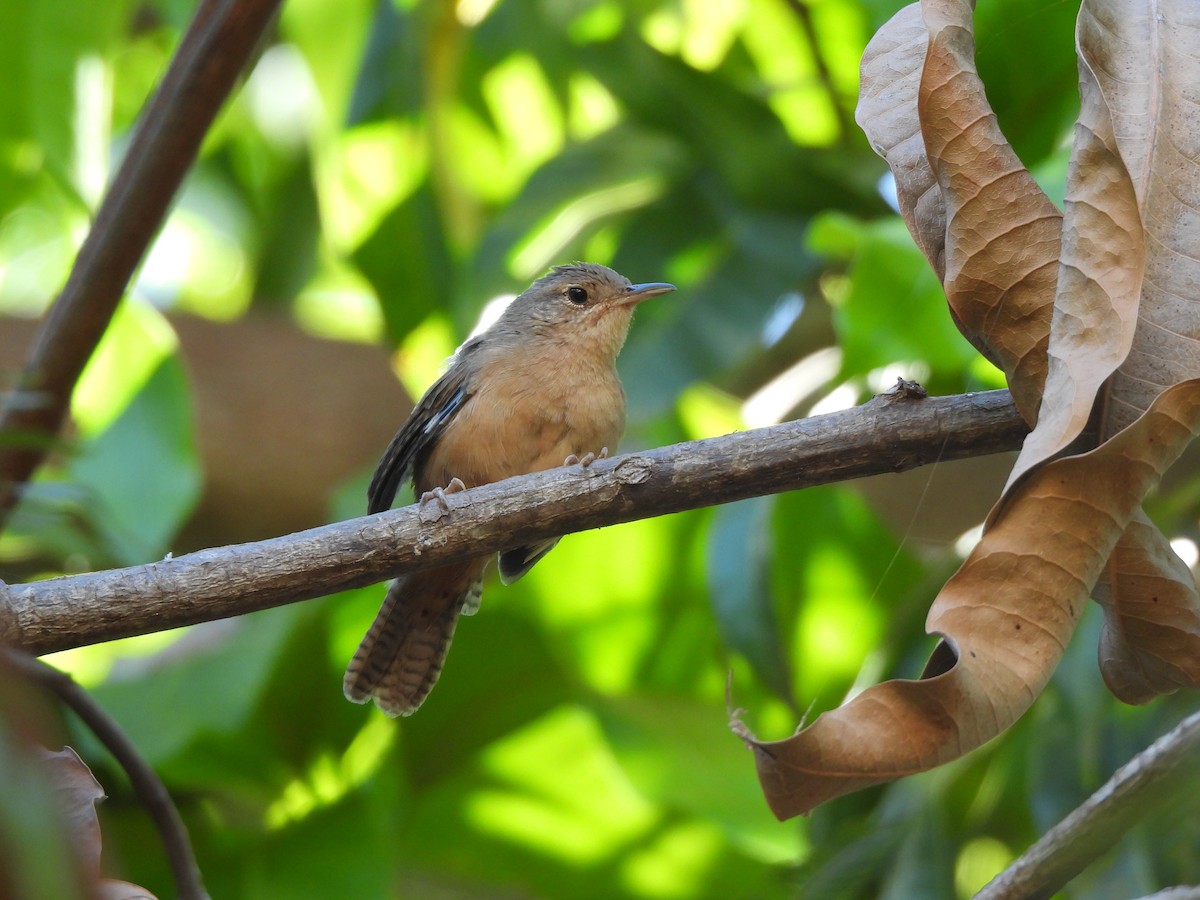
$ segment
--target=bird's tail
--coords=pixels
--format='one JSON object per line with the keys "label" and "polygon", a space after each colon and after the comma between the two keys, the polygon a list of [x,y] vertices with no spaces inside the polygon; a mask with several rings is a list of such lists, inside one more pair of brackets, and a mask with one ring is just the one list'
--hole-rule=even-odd
{"label": "bird's tail", "polygon": [[419,572],[396,580],[390,584],[383,605],[347,668],[343,684],[345,696],[354,703],[365,703],[373,697],[377,706],[389,716],[408,716],[418,709],[437,681],[452,639],[460,612],[478,604],[482,566],[461,565]]}

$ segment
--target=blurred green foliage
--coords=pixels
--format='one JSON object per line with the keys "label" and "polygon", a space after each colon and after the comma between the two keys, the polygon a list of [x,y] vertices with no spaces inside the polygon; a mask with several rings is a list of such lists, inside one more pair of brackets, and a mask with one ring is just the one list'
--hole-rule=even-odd
{"label": "blurred green foliage", "polygon": [[[211,134],[196,169],[74,399],[80,438],[61,467],[43,475],[0,544],[0,577],[37,548],[64,569],[140,563],[166,553],[201,488],[186,381],[161,309],[233,321],[251,309],[272,309],[326,335],[397,344],[402,378],[420,390],[491,297],[518,290],[552,264],[582,257],[611,264],[635,280],[674,280],[680,293],[642,308],[620,363],[632,410],[625,448],[657,445],[853,403],[905,373],[942,393],[997,386],[997,375],[952,328],[936,280],[888,207],[885,171],[852,124],[858,59],[869,36],[900,4],[890,0],[289,0],[252,73]],[[931,645],[922,628],[928,602],[959,559],[952,545],[915,546],[849,484],[571,536],[517,587],[488,590],[483,615],[462,625],[439,688],[417,717],[396,723],[341,699],[341,670],[383,594],[378,587],[248,617],[219,627],[113,643],[60,656],[124,725],[179,800],[214,897],[966,897],[1189,707],[1186,696],[1130,711],[1106,696],[1092,662],[1098,622],[1089,617],[1045,696],[1011,733],[944,769],[830,803],[807,820],[776,824],[763,804],[749,755],[727,728],[726,685],[758,734],[776,738],[873,680],[916,676]],[[176,0],[0,2],[0,312],[39,312],[62,282],[114,161],[192,10]],[[1051,184],[1060,183],[1075,100],[1072,4],[1041,0],[983,0],[978,15],[980,65],[1002,125],[1023,159]],[[1124,897],[1199,877],[1197,817],[1145,825],[1070,890],[1078,898]],[[72,735],[111,794],[102,811],[110,870],[166,896],[173,893],[162,855],[120,772],[84,732]],[[361,514],[361,482],[331,501],[331,518]],[[1173,534],[1188,526],[1188,510],[1174,509]]]}

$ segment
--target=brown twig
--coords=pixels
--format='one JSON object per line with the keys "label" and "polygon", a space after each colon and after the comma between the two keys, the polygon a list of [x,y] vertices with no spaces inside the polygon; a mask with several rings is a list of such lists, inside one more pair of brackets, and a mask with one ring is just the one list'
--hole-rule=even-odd
{"label": "brown twig", "polygon": [[1097,792],[1044,835],[1028,850],[978,893],[974,900],[1037,900],[1051,897],[1091,863],[1110,850],[1123,835],[1143,818],[1180,798],[1182,786],[1189,785],[1194,798],[1198,784],[1196,772],[1200,769],[1200,713],[1194,713],[1118,770]]}
{"label": "brown twig", "polygon": [[74,385],[108,325],[131,276],[162,221],[211,124],[254,51],[281,0],[203,0],[160,85],[147,107],[62,291],[42,322],[17,385],[0,411],[0,433],[12,438],[0,444],[0,528],[18,499],[22,487],[42,461],[63,421]]}
{"label": "brown twig", "polygon": [[146,809],[159,833],[181,898],[185,900],[204,900],[207,896],[185,826],[166,788],[120,727],[96,701],[68,675],[22,652],[0,646],[5,661],[15,672],[52,693],[81,719],[125,771],[135,794]]}
{"label": "brown twig", "polygon": [[1006,391],[923,399],[883,395],[855,409],[745,432],[596,461],[585,469],[577,466],[544,471],[449,495],[450,516],[436,504],[416,505],[261,542],[211,549],[136,567],[0,587],[0,639],[38,654],[237,615],[373,583],[410,571],[586,529],[811,486],[1017,448],[1027,430]]}

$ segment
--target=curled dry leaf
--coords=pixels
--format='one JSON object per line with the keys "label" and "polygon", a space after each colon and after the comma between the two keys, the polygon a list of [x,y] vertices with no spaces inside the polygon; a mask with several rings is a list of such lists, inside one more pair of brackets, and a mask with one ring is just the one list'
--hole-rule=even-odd
{"label": "curled dry leaf", "polygon": [[919,87],[918,110],[929,161],[943,195],[947,213],[944,287],[953,316],[966,337],[1005,372],[1015,400],[1026,421],[1034,422],[1046,371],[1046,349],[1059,253],[1061,215],[1015,154],[999,128],[975,67],[972,4],[964,0],[926,0],[920,5],[929,35],[929,48]]}
{"label": "curled dry leaf", "polygon": [[953,653],[938,658],[944,665],[921,680],[892,680],[868,689],[842,707],[822,714],[812,725],[785,741],[750,741],[769,806],[780,819],[804,813],[828,799],[943,764],[983,744],[1012,725],[1040,693],[1057,665],[1094,584],[1119,537],[1139,509],[1141,501],[1200,428],[1200,383],[1198,379],[1167,389],[1135,424],[1089,454],[1056,460],[1033,472],[1002,500],[982,541],[934,601],[926,629],[941,636]]}
{"label": "curled dry leaf", "polygon": [[1049,368],[1037,426],[1026,440],[1008,482],[1009,488],[1033,468],[1067,447],[1085,429],[1102,386],[1127,356],[1132,345],[1142,287],[1146,246],[1134,188],[1117,146],[1113,123],[1093,69],[1081,48],[1079,60],[1081,111],[1075,127],[1074,144],[1068,170],[1061,259],[1049,345]]}
{"label": "curled dry leaf", "polygon": [[864,54],[857,117],[871,143],[892,169],[901,216],[942,282],[955,322],[970,342],[1005,372],[1020,412],[1031,423],[1036,415],[1045,376],[1045,352],[1057,265],[1061,215],[1018,158],[996,123],[975,67],[970,4],[967,0],[928,0],[903,8],[874,36]]}
{"label": "curled dry leaf", "polygon": [[904,7],[876,33],[865,49],[861,62],[860,94],[855,117],[875,151],[886,161],[893,174],[900,212],[913,238],[932,266],[940,281],[944,280],[946,216],[944,201],[928,159],[917,113],[917,98],[929,41],[919,2]]}
{"label": "curled dry leaf", "polygon": [[1104,576],[1092,594],[1104,610],[1105,620],[1099,643],[1099,666],[1110,692],[1126,703],[1141,704],[1182,687],[1200,687],[1200,602],[1192,574],[1158,529],[1139,510],[1111,555]]}
{"label": "curled dry leaf", "polygon": [[1045,356],[1059,251],[1060,214],[1021,163],[999,129],[975,68],[970,3],[965,0],[926,0],[901,9],[873,38],[862,59],[860,99],[856,116],[876,151],[888,162],[895,179],[899,206],[908,228],[943,283],[953,317],[966,338],[1005,372],[1019,409],[1029,423],[1035,420],[1046,370]]}
{"label": "curled dry leaf", "polygon": [[1094,74],[1095,87],[1112,117],[1117,149],[1127,170],[1146,237],[1146,263],[1136,327],[1130,346],[1109,385],[1102,424],[1102,436],[1113,434],[1138,416],[1165,387],[1200,375],[1200,201],[1200,56],[1200,7],[1192,0],[1160,0],[1154,3],[1125,0],[1088,0],[1081,8],[1077,37],[1079,53]]}
{"label": "curled dry leaf", "polygon": [[[1022,411],[1041,403],[1033,431],[980,544],[937,597],[926,627],[943,638],[921,680],[878,684],[787,740],[765,743],[740,732],[755,751],[760,777],[772,810],[782,818],[808,811],[827,799],[939,765],[977,747],[1009,727],[1032,703],[1052,675],[1094,585],[1106,575],[1099,597],[1107,612],[1100,661],[1108,685],[1122,698],[1137,703],[1181,685],[1200,686],[1200,605],[1190,574],[1141,510],[1141,501],[1200,428],[1200,239],[1200,167],[1199,60],[1183,50],[1200,42],[1200,10],[1183,0],[1136,8],[1119,0],[1085,0],[1079,27],[1081,111],[1068,178],[1066,211],[1061,220],[1000,135],[974,68],[970,5],[964,0],[924,0],[921,9],[929,37],[916,100],[912,97],[915,61],[922,48],[911,6],[887,25],[864,62],[864,99],[858,115],[893,168],[907,222],[936,269],[943,263],[946,292],[961,328],[1003,366]],[[1086,455],[1054,459],[1086,429],[1098,398],[1105,399],[1104,444]],[[944,247],[936,243],[936,204],[928,196],[931,172],[944,199]],[[909,126],[915,102],[929,167],[924,169]]]}
{"label": "curled dry leaf", "polygon": [[[1200,62],[1192,51],[1200,40],[1200,12],[1194,2],[1130,3],[1125,0],[1088,0],[1081,9],[1077,34],[1078,54],[1089,72],[1091,96],[1100,97],[1113,125],[1111,140],[1125,167],[1145,239],[1145,270],[1128,348],[1102,394],[1101,437],[1116,433],[1144,410],[1164,386],[1200,376],[1200,314],[1200,90]],[[1200,688],[1200,601],[1193,576],[1158,530],[1143,517],[1120,542],[1096,592],[1107,617],[1100,647],[1100,668],[1111,691],[1125,702],[1139,703],[1181,687]]]}
{"label": "curled dry leaf", "polygon": [[58,804],[73,840],[76,854],[90,875],[98,874],[101,855],[101,832],[94,804],[106,797],[105,793],[89,768],[71,747],[66,746],[60,751],[39,750],[57,794]]}
{"label": "curled dry leaf", "polygon": [[155,896],[139,886],[127,882],[101,878],[101,829],[94,805],[107,796],[89,768],[71,747],[67,746],[60,751],[41,750],[41,756],[48,768],[57,793],[59,806],[74,844],[74,853],[81,863],[94,895],[102,900],[156,900]]}

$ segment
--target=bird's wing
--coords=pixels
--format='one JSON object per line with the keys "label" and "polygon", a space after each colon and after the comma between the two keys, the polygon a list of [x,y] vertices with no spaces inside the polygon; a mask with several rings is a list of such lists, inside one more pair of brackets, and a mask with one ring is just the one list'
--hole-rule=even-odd
{"label": "bird's wing", "polygon": [[413,410],[408,419],[390,443],[379,463],[368,489],[368,513],[373,514],[390,508],[400,486],[411,474],[420,456],[431,448],[444,432],[448,424],[467,402],[472,392],[466,376],[466,367],[455,363],[424,395]]}
{"label": "bird's wing", "polygon": [[509,585],[520,579],[542,558],[554,548],[561,538],[556,537],[532,545],[501,552],[497,556],[500,579],[503,584]]}

